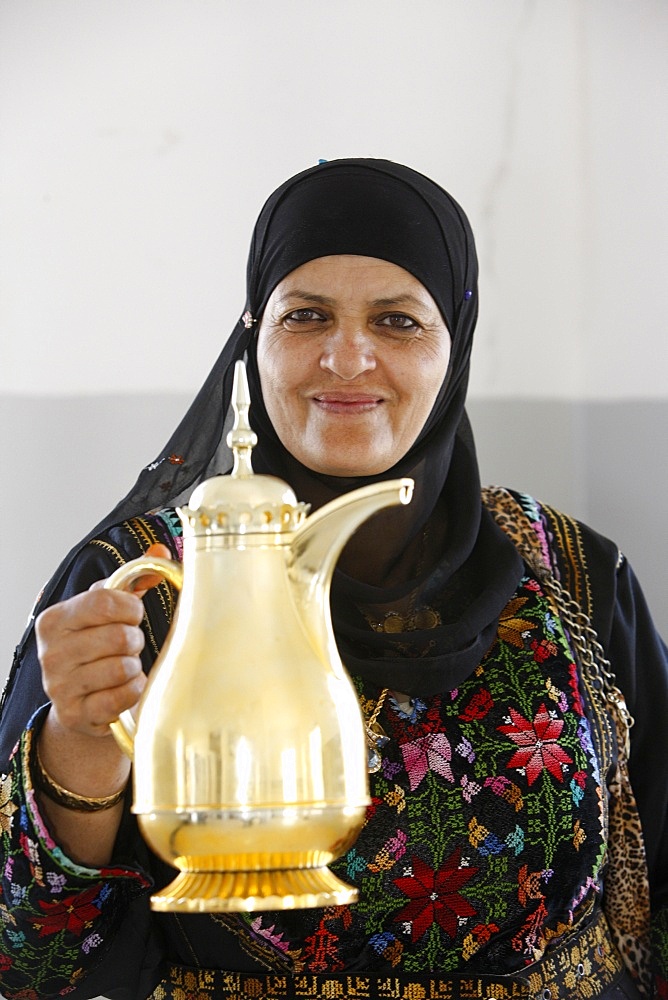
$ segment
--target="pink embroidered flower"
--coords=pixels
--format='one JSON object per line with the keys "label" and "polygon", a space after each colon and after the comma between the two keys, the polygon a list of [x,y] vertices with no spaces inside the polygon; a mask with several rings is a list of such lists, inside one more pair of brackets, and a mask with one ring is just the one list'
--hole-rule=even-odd
{"label": "pink embroidered flower", "polygon": [[251,922],[251,926],[254,932],[259,936],[265,939],[278,950],[282,952],[287,952],[289,948],[289,942],[283,940],[283,932],[275,933],[275,923],[273,923],[267,928],[262,927],[263,918],[260,916]]}
{"label": "pink embroidered flower", "polygon": [[405,766],[409,777],[410,787],[412,791],[416,789],[430,770],[435,772],[454,784],[454,778],[450,764],[452,755],[450,743],[444,733],[430,733],[412,742],[403,744],[401,748]]}
{"label": "pink embroidered flower", "polygon": [[508,736],[519,748],[508,762],[507,766],[525,770],[530,786],[546,768],[556,780],[563,781],[562,765],[573,763],[572,759],[557,742],[564,725],[563,720],[553,718],[547,711],[543,702],[539,708],[532,723],[513,708],[509,709],[511,724],[499,726],[498,730]]}
{"label": "pink embroidered flower", "polygon": [[397,860],[401,859],[405,853],[406,850],[407,836],[402,830],[398,829],[396,835],[389,839],[386,845],[389,854]]}

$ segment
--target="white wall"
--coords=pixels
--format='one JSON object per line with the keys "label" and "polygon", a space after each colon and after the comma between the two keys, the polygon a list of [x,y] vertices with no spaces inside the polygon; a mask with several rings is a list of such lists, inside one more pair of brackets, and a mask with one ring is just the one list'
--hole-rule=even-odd
{"label": "white wall", "polygon": [[285,0],[3,0],[0,4],[0,279],[2,335],[0,389],[10,393],[188,390],[196,386],[243,304],[244,261],[252,222],[264,198],[283,178],[325,156],[372,155],[404,160],[436,177],[463,202],[477,230],[483,269],[482,315],[472,390],[477,396],[666,397],[668,360],[659,335],[666,308],[668,138],[666,124],[668,5],[662,0],[343,0],[333,3]]}
{"label": "white wall", "polygon": [[[476,231],[481,259],[481,311],[471,389],[474,400],[570,404],[561,447],[541,453],[513,429],[512,441],[488,413],[482,451],[493,458],[494,476],[520,487],[563,480],[565,499],[580,498],[574,512],[617,534],[630,555],[652,549],[657,563],[639,568],[663,602],[665,492],[651,496],[652,524],[627,498],[616,521],[606,522],[606,504],[589,505],[584,455],[599,450],[596,437],[582,438],[582,406],[668,402],[668,357],[662,332],[668,309],[668,111],[668,4],[663,0],[340,0],[334,3],[286,0],[0,0],[0,401],[2,408],[0,475],[6,526],[0,534],[0,600],[2,661],[20,629],[17,606],[22,618],[38,586],[69,545],[112,504],[161,444],[160,415],[143,413],[157,397],[177,402],[196,389],[243,305],[245,257],[252,223],[266,195],[286,176],[322,158],[352,155],[385,156],[410,163],[443,183],[465,205]],[[633,466],[605,442],[618,465],[611,486],[632,476],[639,496],[666,458],[666,422],[639,433]],[[124,396],[133,420],[109,419],[110,402],[121,407]],[[508,458],[508,477],[496,473]]]}

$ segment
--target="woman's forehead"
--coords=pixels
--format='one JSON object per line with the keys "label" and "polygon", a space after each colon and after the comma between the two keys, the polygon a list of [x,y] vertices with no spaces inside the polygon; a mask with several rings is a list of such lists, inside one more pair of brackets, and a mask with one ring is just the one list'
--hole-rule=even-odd
{"label": "woman's forehead", "polygon": [[327,298],[328,291],[338,294],[343,291],[365,295],[379,304],[391,304],[399,299],[412,300],[416,303],[434,302],[431,294],[418,278],[402,267],[384,259],[359,255],[345,255],[341,254],[314,258],[291,271],[280,281],[274,290],[272,297],[297,296]]}

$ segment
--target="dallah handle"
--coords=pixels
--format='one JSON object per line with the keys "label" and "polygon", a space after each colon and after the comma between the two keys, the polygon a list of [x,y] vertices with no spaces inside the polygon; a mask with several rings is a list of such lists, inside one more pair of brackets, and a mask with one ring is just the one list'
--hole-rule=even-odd
{"label": "dallah handle", "polygon": [[[133,585],[140,578],[152,573],[156,573],[164,577],[180,591],[183,581],[183,571],[181,563],[157,557],[142,556],[123,565],[106,580],[104,585],[105,589],[133,591]],[[131,759],[133,758],[136,723],[130,710],[124,710],[117,719],[110,723],[111,730],[121,750]]]}

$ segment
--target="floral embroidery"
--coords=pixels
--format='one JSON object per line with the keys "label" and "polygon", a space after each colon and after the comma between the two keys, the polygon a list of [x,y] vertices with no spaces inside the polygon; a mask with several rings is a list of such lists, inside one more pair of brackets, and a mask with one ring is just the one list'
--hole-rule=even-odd
{"label": "floral embroidery", "polygon": [[483,719],[491,710],[494,706],[490,693],[485,688],[475,693],[459,717],[463,721],[472,721],[475,719]]}
{"label": "floral embroidery", "polygon": [[418,941],[433,923],[437,923],[452,939],[457,935],[459,918],[475,916],[477,911],[459,891],[478,873],[476,868],[460,866],[461,853],[458,847],[439,871],[435,871],[418,857],[413,857],[411,874],[395,880],[395,885],[411,900],[395,917],[397,922],[406,921],[411,924],[411,941]]}
{"label": "floral embroidery", "polygon": [[275,934],[275,924],[272,923],[268,928],[263,928],[262,923],[262,916],[252,919],[251,927],[254,932],[268,941],[272,946],[280,951],[287,952],[289,947],[288,942],[284,941],[282,933]]}
{"label": "floral embroidery", "polygon": [[1,827],[2,851],[5,859],[0,882],[0,956],[0,989],[13,996],[24,998],[66,994],[83,977],[85,964],[97,962],[97,951],[109,938],[113,926],[134,894],[149,885],[147,878],[139,872],[121,868],[110,868],[98,871],[82,867],[68,860],[53,844],[38,809],[31,782],[30,770],[31,748],[35,727],[39,727],[43,711],[39,712],[24,734],[12,761],[13,770],[2,783],[3,792],[8,793],[3,814],[10,820]]}
{"label": "floral embroidery", "polygon": [[[599,767],[578,673],[568,641],[537,580],[524,577],[501,617],[497,640],[474,672],[455,689],[430,699],[413,699],[409,713],[388,697],[380,720],[389,737],[380,772],[371,776],[372,807],[356,844],[331,867],[360,889],[360,901],[354,906],[250,915],[240,920],[240,927],[267,968],[332,972],[353,967],[419,972],[431,969],[487,971],[491,965],[508,972],[523,968],[556,936],[562,935],[601,892],[602,840]],[[138,871],[80,869],[53,844],[33,798],[26,761],[29,737],[8,779],[0,779],[0,827],[4,848],[0,903],[0,989],[23,995],[65,993],[97,964],[129,899],[146,886],[148,880]],[[155,518],[173,549],[178,544],[176,520],[168,510]],[[379,690],[358,680],[359,694],[375,704]],[[63,955],[61,968],[53,968],[51,955]],[[568,872],[568,891],[564,892],[563,872]]]}
{"label": "floral embroidery", "polygon": [[574,763],[572,759],[557,742],[564,725],[563,720],[552,718],[542,702],[532,722],[528,722],[518,711],[511,707],[509,711],[511,724],[496,727],[522,748],[514,753],[507,766],[525,771],[530,786],[546,768],[558,781],[563,781],[562,766]]}
{"label": "floral embroidery", "polygon": [[34,924],[39,930],[40,937],[52,934],[61,930],[66,930],[74,934],[78,934],[100,915],[100,908],[96,904],[100,889],[96,886],[81,893],[66,897],[56,902],[40,901],[40,907],[45,916],[35,918]]}
{"label": "floral embroidery", "polygon": [[401,749],[407,771],[409,776],[410,790],[414,791],[420,784],[429,770],[434,771],[451,782],[455,781],[450,764],[451,756],[451,748],[447,737],[442,733],[431,733],[413,742],[403,744]]}
{"label": "floral embroidery", "polygon": [[528,599],[527,597],[518,597],[511,600],[500,617],[498,629],[498,635],[500,639],[519,649],[523,649],[524,643],[523,636],[524,632],[529,631],[534,627],[532,622],[517,616],[517,612],[525,605]]}
{"label": "floral embroidery", "polygon": [[323,916],[316,932],[307,939],[304,951],[304,957],[308,970],[315,973],[329,971],[338,971],[342,966],[337,947],[337,936],[330,931],[327,926],[327,917]]}

